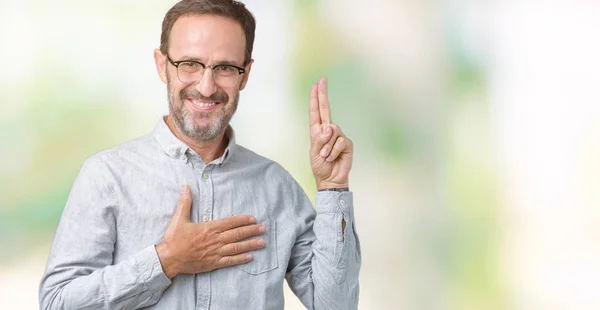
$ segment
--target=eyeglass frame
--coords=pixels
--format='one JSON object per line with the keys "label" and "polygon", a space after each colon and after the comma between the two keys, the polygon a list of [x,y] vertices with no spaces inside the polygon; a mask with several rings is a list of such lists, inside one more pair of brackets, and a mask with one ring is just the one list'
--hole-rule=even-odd
{"label": "eyeglass frame", "polygon": [[[206,72],[206,68],[210,68],[212,72],[213,79],[215,79],[215,72],[214,68],[221,66],[231,67],[238,70],[238,77],[243,74],[247,71],[243,68],[230,64],[223,64],[207,65],[199,61],[193,60],[185,60],[173,61],[167,53],[165,55],[169,63],[173,65],[176,69],[176,73],[178,78],[180,82],[184,83],[179,76],[179,66],[181,63],[188,62],[199,64]],[[204,71],[202,75],[198,80],[194,81],[186,82],[189,83],[196,83],[202,80],[204,75]]]}

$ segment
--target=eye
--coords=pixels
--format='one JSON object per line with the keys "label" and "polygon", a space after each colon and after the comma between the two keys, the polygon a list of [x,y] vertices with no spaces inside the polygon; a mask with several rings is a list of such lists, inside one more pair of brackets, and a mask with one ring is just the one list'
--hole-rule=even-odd
{"label": "eye", "polygon": [[193,62],[182,62],[179,64],[179,68],[186,71],[187,72],[191,72],[200,70],[202,67],[199,63]]}
{"label": "eye", "polygon": [[214,68],[215,71],[227,74],[229,74],[239,71],[234,67],[226,65],[219,65]]}

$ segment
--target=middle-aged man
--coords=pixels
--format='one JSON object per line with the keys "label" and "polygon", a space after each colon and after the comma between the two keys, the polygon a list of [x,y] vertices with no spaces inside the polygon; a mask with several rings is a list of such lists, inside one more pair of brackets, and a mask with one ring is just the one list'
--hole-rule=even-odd
{"label": "middle-aged man", "polygon": [[253,61],[251,57],[256,20],[241,2],[227,0],[180,1],[168,11],[163,21],[160,48],[154,52],[156,67],[162,81],[168,85],[169,115],[161,119],[150,134],[94,155],[85,162],[72,188],[58,227],[40,288],[40,308],[45,309],[132,309],[145,307],[160,309],[284,309],[283,279],[308,309],[357,309],[359,286],[360,250],[354,226],[352,193],[348,191],[348,177],[352,162],[353,144],[331,120],[325,79],[321,79],[310,89],[310,159],[318,190],[316,194],[316,211],[299,185],[281,166],[236,144],[229,122],[237,107],[240,92],[246,86]]}

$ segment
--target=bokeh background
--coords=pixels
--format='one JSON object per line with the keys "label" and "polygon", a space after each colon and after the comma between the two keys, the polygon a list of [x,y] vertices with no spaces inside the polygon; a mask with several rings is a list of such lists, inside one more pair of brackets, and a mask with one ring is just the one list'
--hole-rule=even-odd
{"label": "bokeh background", "polygon": [[[333,118],[355,142],[355,161],[351,179],[363,256],[360,309],[600,309],[600,34],[600,3],[596,1],[475,0],[437,1],[407,0],[246,0],[258,23],[252,74],[233,122],[239,143],[277,161],[290,171],[313,198],[315,189],[308,161],[308,95],[311,82],[328,75]],[[37,289],[58,220],[75,176],[85,159],[96,152],[148,133],[167,110],[166,88],[155,73],[152,52],[159,44],[161,19],[175,1],[108,0],[97,2],[82,1],[0,0],[0,309],[36,309]],[[286,309],[302,309],[300,303],[286,290]]]}

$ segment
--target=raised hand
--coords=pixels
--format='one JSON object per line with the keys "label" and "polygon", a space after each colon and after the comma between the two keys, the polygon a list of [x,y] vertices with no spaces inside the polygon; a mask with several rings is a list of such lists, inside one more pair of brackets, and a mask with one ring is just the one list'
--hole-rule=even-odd
{"label": "raised hand", "polygon": [[192,274],[210,271],[218,268],[246,263],[252,260],[252,256],[247,252],[265,247],[264,239],[243,240],[250,237],[263,234],[266,228],[262,225],[255,224],[255,218],[248,215],[233,216],[205,223],[192,223],[190,219],[192,200],[190,187],[184,185],[181,192],[178,206],[161,243],[155,247],[163,269],[167,277],[171,278],[180,273]]}
{"label": "raised hand", "polygon": [[327,78],[321,78],[318,83],[313,84],[311,89],[310,96],[309,112],[311,144],[310,153],[311,165],[318,189],[335,188],[339,188],[348,187],[348,177],[352,165],[353,147],[352,141],[344,135],[342,131],[339,127],[331,122],[330,109],[327,92]]}

